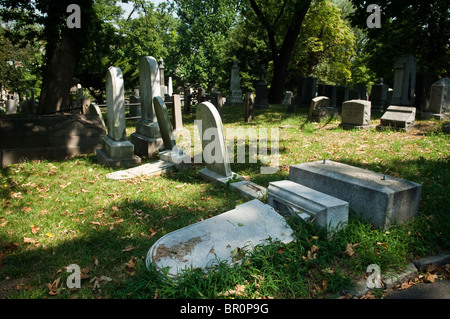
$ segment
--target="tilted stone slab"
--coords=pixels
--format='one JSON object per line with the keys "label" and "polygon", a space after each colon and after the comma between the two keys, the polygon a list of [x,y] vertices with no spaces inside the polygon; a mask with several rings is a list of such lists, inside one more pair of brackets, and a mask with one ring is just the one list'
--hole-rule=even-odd
{"label": "tilted stone slab", "polygon": [[163,173],[168,172],[174,169],[174,164],[166,162],[161,160],[162,161],[158,161],[151,163],[145,164],[138,166],[125,170],[117,171],[106,175],[106,179],[117,180],[123,180],[135,178],[141,176],[149,176],[158,175]]}
{"label": "tilted stone slab", "polygon": [[416,107],[395,106],[391,105],[388,108],[381,118],[380,121],[380,125],[379,129],[382,129],[384,127],[389,127],[397,129],[407,130],[414,125],[415,121],[416,113]]}
{"label": "tilted stone slab", "polygon": [[185,269],[194,268],[206,269],[221,262],[227,262],[231,264],[235,263],[236,252],[241,249],[252,250],[255,246],[267,244],[270,237],[274,241],[280,241],[284,243],[288,243],[294,240],[292,229],[288,226],[284,218],[271,207],[256,199],[238,206],[233,210],[172,232],[160,238],[148,251],[146,262],[148,269],[152,265],[159,271],[168,268],[168,275],[176,277]]}
{"label": "tilted stone slab", "polygon": [[312,218],[316,218],[315,223],[320,226],[324,227],[329,231],[336,231],[341,229],[347,224],[348,220],[349,204],[344,201],[291,181],[286,180],[269,183],[268,192],[268,203],[276,209],[281,211],[286,214],[298,213],[295,211],[305,212],[309,214]]}
{"label": "tilted stone slab", "polygon": [[409,181],[332,161],[328,160],[299,164],[290,166],[289,179],[290,180],[345,201],[349,203],[350,212],[355,212],[364,220],[369,221],[375,228],[385,228],[393,224],[402,224],[412,220],[418,213],[422,185]]}

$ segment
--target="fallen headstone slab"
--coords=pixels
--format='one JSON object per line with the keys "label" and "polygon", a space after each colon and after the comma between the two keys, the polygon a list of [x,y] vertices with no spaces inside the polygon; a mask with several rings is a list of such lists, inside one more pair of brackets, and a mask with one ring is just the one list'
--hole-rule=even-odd
{"label": "fallen headstone slab", "polygon": [[388,108],[381,118],[380,121],[380,126],[378,126],[379,131],[384,128],[390,128],[408,131],[413,125],[414,127],[416,112],[416,108],[414,107],[396,106],[392,105],[388,107]]}
{"label": "fallen headstone slab", "polygon": [[239,251],[244,250],[252,250],[255,246],[267,244],[269,238],[273,241],[280,241],[284,243],[288,243],[294,240],[292,229],[288,226],[284,218],[271,207],[256,199],[238,206],[233,210],[172,232],[160,238],[150,249],[147,254],[146,263],[148,269],[152,265],[159,271],[168,270],[167,274],[172,277],[177,277],[182,271],[192,268],[200,268],[205,270],[221,262],[234,263]]}
{"label": "fallen headstone slab", "polygon": [[412,220],[418,213],[422,185],[406,180],[329,160],[294,165],[290,166],[289,179],[290,180],[321,192],[348,202],[350,210],[356,213],[363,219],[371,223],[376,228],[385,228],[393,224],[402,224]]}
{"label": "fallen headstone slab", "polygon": [[287,215],[299,215],[302,219],[301,212],[308,214],[311,218],[315,218],[316,225],[326,228],[328,232],[337,231],[343,228],[348,223],[348,214],[349,206],[347,202],[320,192],[297,183],[288,180],[269,182],[268,195],[268,204]]}
{"label": "fallen headstone slab", "polygon": [[135,178],[141,176],[151,176],[161,174],[169,171],[174,168],[174,164],[164,161],[160,160],[155,162],[142,165],[125,170],[117,171],[106,175],[106,179],[119,180],[123,180]]}

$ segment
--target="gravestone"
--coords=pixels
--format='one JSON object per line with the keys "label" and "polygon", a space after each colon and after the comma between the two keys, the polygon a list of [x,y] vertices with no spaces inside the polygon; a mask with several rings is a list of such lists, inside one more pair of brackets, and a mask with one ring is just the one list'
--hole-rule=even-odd
{"label": "gravestone", "polygon": [[211,96],[211,103],[215,106],[219,113],[222,118],[223,116],[223,101],[221,92],[215,91],[214,91]]}
{"label": "gravestone", "polygon": [[386,107],[386,105],[388,97],[388,89],[389,89],[388,85],[384,84],[383,83],[383,79],[381,78],[379,83],[376,84],[372,86],[372,91],[370,97],[371,104],[371,108],[374,110],[384,110]]}
{"label": "gravestone", "polygon": [[380,120],[380,125],[377,129],[391,128],[408,131],[415,123],[416,109],[415,107],[395,106],[390,105]]}
{"label": "gravestone", "polygon": [[359,93],[359,97],[360,95],[359,99],[364,100],[368,100],[367,91],[367,90],[366,86],[364,86],[360,85],[360,86],[355,87],[355,91],[356,89]]}
{"label": "gravestone", "polygon": [[337,86],[333,85],[325,85],[324,87],[324,91],[323,96],[325,96],[329,98],[330,100],[330,107],[336,107],[336,102]]}
{"label": "gravestone", "polygon": [[141,109],[140,101],[140,97],[136,95],[131,95],[129,98],[130,105],[129,108],[129,116],[131,117],[135,117],[142,116]]}
{"label": "gravestone", "polygon": [[184,97],[183,104],[184,102],[183,109],[184,114],[190,114],[191,110],[192,97],[191,90],[190,86],[186,86],[184,89]]}
{"label": "gravestone", "polygon": [[342,108],[342,106],[344,102],[349,100],[349,90],[348,86],[344,85],[339,85],[341,86],[337,86],[336,93],[336,106],[340,111]]}
{"label": "gravestone", "polygon": [[5,113],[8,114],[16,114],[17,112],[17,104],[13,94],[8,94],[7,97],[7,99],[5,107]]}
{"label": "gravestone", "polygon": [[172,97],[172,122],[173,128],[174,130],[178,130],[183,128],[183,122],[182,117],[181,102],[180,95],[178,94],[173,94]]}
{"label": "gravestone", "polygon": [[329,232],[337,231],[345,227],[348,221],[348,217],[349,203],[297,183],[287,180],[270,182],[268,189],[268,204],[284,215],[291,215],[298,216],[304,220],[314,219],[316,224],[324,228]]}
{"label": "gravestone", "polygon": [[170,96],[174,95],[173,94],[173,84],[172,77],[169,77],[168,80],[168,90],[167,94]]}
{"label": "gravestone", "polygon": [[138,156],[134,155],[134,145],[127,140],[126,132],[125,111],[124,84],[122,73],[120,67],[110,67],[107,72],[106,79],[107,114],[107,126],[108,134],[102,138],[102,148],[97,150],[97,160],[102,164],[108,166],[131,166],[140,164],[141,160]]}
{"label": "gravestone", "polygon": [[301,107],[305,107],[305,106],[309,107],[312,99],[316,97],[317,91],[317,78],[313,77],[300,77],[299,80],[297,92],[297,96],[293,100],[291,104],[288,108],[288,112],[294,113],[298,111],[296,110]]}
{"label": "gravestone", "polygon": [[167,86],[165,86],[165,77],[164,70],[165,70],[163,58],[160,58],[158,67],[159,69],[159,81],[158,79],[160,86],[160,93],[155,96],[159,96],[164,97],[167,93]]}
{"label": "gravestone", "polygon": [[350,89],[349,91],[348,100],[357,100],[361,99],[361,96],[359,90],[355,89]]}
{"label": "gravestone", "polygon": [[424,113],[429,112],[429,108],[431,95],[431,91],[432,85],[440,79],[433,73],[429,72],[425,72],[423,73],[418,73],[416,80],[416,89],[415,91],[416,95],[415,102],[415,106],[417,110]]}
{"label": "gravestone", "polygon": [[197,105],[196,116],[196,123],[198,128],[203,151],[202,155],[206,168],[199,171],[199,175],[206,180],[222,184],[226,184],[233,176],[230,165],[227,147],[225,141],[222,121],[220,115],[215,107],[209,102],[204,102]]}
{"label": "gravestone", "polygon": [[401,225],[412,220],[418,213],[422,185],[406,180],[378,173],[364,169],[332,161],[326,160],[294,165],[290,166],[289,180],[348,202],[350,211],[358,215],[363,219],[371,223],[376,228],[385,228],[395,224]]}
{"label": "gravestone", "polygon": [[450,117],[450,78],[443,78],[432,85],[431,90],[430,96],[429,111],[428,111],[431,115],[431,117],[443,120],[448,120]]}
{"label": "gravestone", "polygon": [[166,270],[169,277],[176,277],[186,270],[194,268],[205,270],[225,261],[230,265],[235,265],[238,250],[251,251],[257,246],[265,245],[273,241],[279,241],[287,244],[294,240],[293,232],[284,218],[268,205],[255,199],[238,206],[234,209],[224,213],[177,230],[165,235],[156,241],[148,251],[146,259],[147,268],[151,267],[161,272]]}
{"label": "gravestone", "polygon": [[403,55],[395,62],[394,67],[395,71],[394,84],[394,89],[391,101],[391,105],[404,106],[411,106],[413,103],[415,94],[416,72],[416,62],[413,55]]}
{"label": "gravestone", "polygon": [[206,101],[206,92],[204,88],[200,87],[197,92],[197,103],[199,104],[205,101]]}
{"label": "gravestone", "polygon": [[164,144],[164,151],[159,153],[160,159],[174,164],[177,170],[187,170],[191,161],[190,157],[181,150],[177,148],[176,143],[176,139],[173,132],[171,121],[167,108],[162,98],[158,96],[154,98],[154,103],[155,111],[160,129],[161,134]]}
{"label": "gravestone", "polygon": [[289,91],[286,91],[284,98],[282,102],[283,105],[290,105],[292,101],[293,96],[293,92]]}
{"label": "gravestone", "polygon": [[131,142],[135,147],[135,151],[137,155],[149,157],[162,147],[163,143],[155,113],[153,102],[153,98],[160,95],[159,73],[158,64],[155,58],[149,56],[145,56],[141,58],[139,66],[140,93],[141,103],[141,111],[142,117],[136,123],[136,132],[131,135]]}
{"label": "gravestone", "polygon": [[256,95],[254,102],[254,105],[255,109],[265,109],[269,108],[268,97],[268,92],[267,85],[265,81],[265,77],[266,71],[264,67],[265,66],[262,66],[261,71],[260,78],[255,87]]}
{"label": "gravestone", "polygon": [[338,112],[337,108],[330,107],[330,100],[328,97],[322,96],[318,96],[311,100],[311,103],[309,112],[308,116],[308,120],[312,121],[316,121],[320,122],[322,119],[327,118],[331,116],[337,116]]}
{"label": "gravestone", "polygon": [[252,121],[253,119],[253,112],[254,106],[253,93],[249,92],[248,91],[245,95],[244,104],[244,121],[247,122],[247,123]]}
{"label": "gravestone", "polygon": [[233,65],[231,71],[230,90],[231,94],[232,95],[227,98],[227,103],[234,104],[239,104],[243,102],[242,97],[242,92],[240,86],[240,76],[239,72],[238,61],[234,59]]}
{"label": "gravestone", "polygon": [[371,114],[371,102],[363,100],[350,100],[352,101],[347,101],[342,104],[342,122],[339,126],[345,129],[361,129],[368,128],[370,124]]}

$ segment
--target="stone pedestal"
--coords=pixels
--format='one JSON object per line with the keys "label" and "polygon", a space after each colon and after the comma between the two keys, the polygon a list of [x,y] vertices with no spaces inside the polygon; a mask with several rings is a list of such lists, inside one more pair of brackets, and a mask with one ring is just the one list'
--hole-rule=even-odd
{"label": "stone pedestal", "polygon": [[134,155],[134,145],[130,142],[126,140],[124,141],[115,141],[107,135],[102,138],[102,149],[97,149],[97,159],[100,164],[107,166],[113,166],[118,167],[122,166],[129,167],[141,164],[141,160],[138,156]]}

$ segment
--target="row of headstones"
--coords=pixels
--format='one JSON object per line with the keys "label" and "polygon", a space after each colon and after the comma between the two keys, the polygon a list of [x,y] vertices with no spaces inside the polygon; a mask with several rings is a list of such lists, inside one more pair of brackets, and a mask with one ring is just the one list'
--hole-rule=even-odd
{"label": "row of headstones", "polygon": [[447,92],[450,87],[450,79],[445,78],[438,80],[430,74],[417,74],[415,58],[411,55],[404,55],[399,58],[394,65],[395,74],[394,83],[394,88],[390,89],[388,85],[384,84],[382,78],[378,84],[373,85],[370,99],[367,96],[366,88],[362,87],[357,87],[351,90],[347,86],[323,85],[321,84],[317,85],[317,78],[313,77],[304,77],[300,78],[296,97],[294,99],[291,91],[286,92],[283,104],[288,105],[288,112],[296,112],[297,108],[303,106],[308,107],[312,99],[318,96],[327,96],[330,100],[330,107],[336,107],[341,110],[343,102],[356,99],[367,100],[371,100],[371,106],[372,110],[385,110],[391,105],[408,107],[413,106],[419,107],[423,118],[429,118],[431,117],[445,120],[450,118],[450,98]]}
{"label": "row of headstones", "polygon": [[5,114],[15,114],[19,112],[27,114],[35,114],[37,109],[37,104],[34,98],[34,88],[29,89],[31,90],[26,89],[26,95],[21,102],[19,99],[19,95],[17,93],[11,94],[7,94],[6,100],[4,104],[4,110]]}

